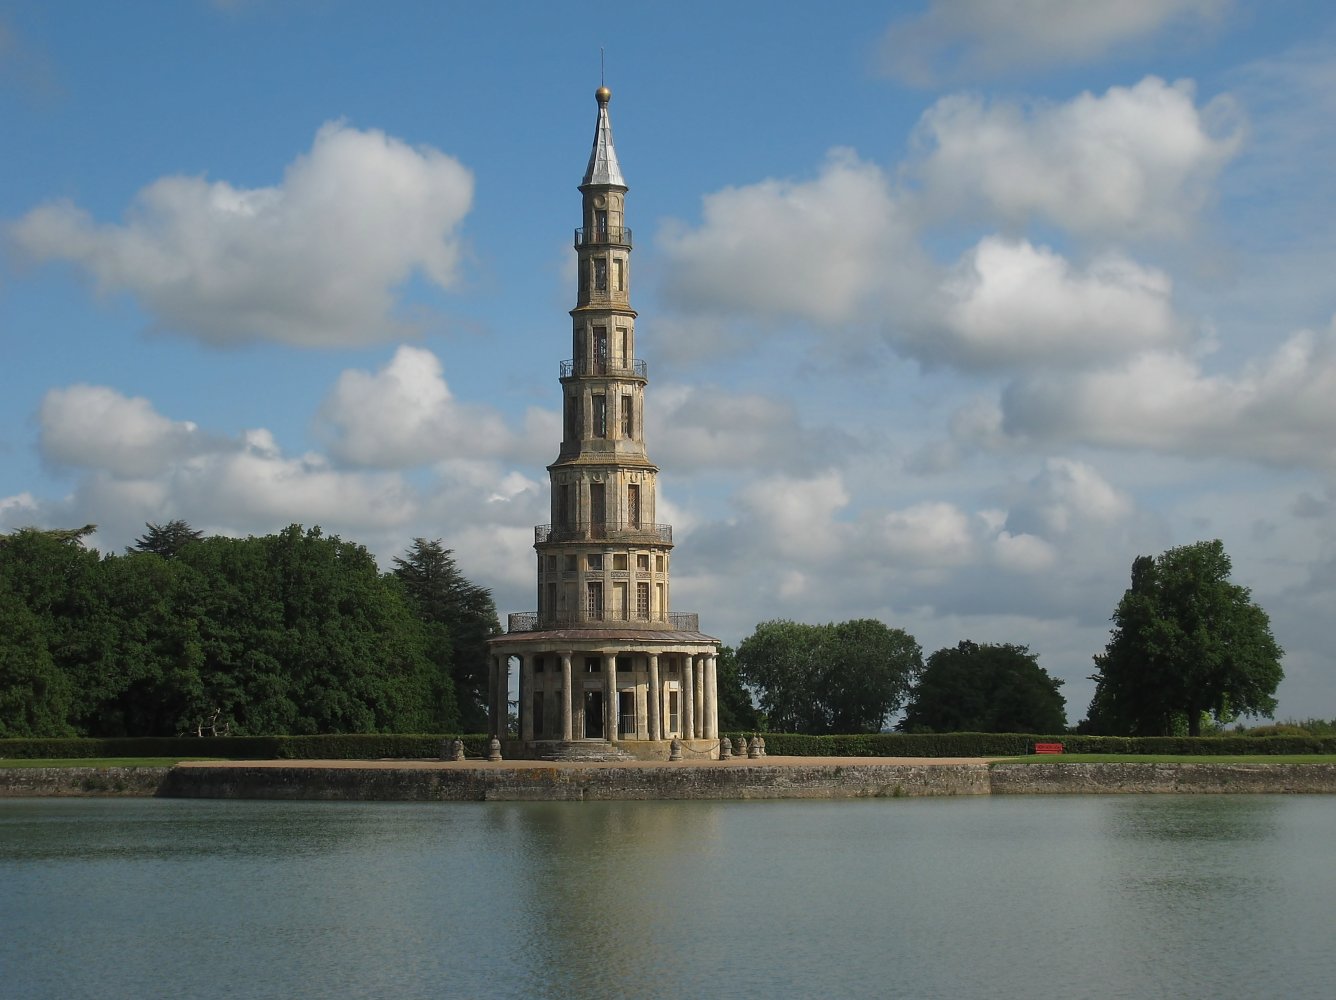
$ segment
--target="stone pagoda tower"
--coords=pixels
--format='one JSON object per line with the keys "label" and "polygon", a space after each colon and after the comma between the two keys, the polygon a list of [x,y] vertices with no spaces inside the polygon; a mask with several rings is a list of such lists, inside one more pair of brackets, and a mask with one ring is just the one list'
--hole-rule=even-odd
{"label": "stone pagoda tower", "polygon": [[[610,90],[600,86],[593,146],[581,185],[582,223],[573,236],[579,267],[569,360],[560,362],[564,428],[559,454],[549,468],[552,523],[535,527],[538,612],[510,614],[507,633],[491,641],[489,720],[492,734],[501,736],[508,756],[559,759],[614,757],[667,758],[672,737],[680,737],[689,754],[714,753],[718,738],[716,666],[719,641],[699,631],[698,615],[670,612],[671,525],[656,523],[656,467],[648,458],[642,429],[648,365],[635,357],[636,314],[629,299],[632,232],[623,213],[627,188],[614,147],[608,112]],[[506,736],[511,663],[518,661],[518,744]]]}

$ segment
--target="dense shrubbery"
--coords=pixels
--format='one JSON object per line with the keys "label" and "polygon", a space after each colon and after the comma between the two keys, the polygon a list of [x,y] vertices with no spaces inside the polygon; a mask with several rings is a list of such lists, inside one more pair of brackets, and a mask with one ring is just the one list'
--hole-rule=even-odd
{"label": "dense shrubbery", "polygon": [[[1112,737],[1061,735],[972,733],[888,733],[820,736],[798,734],[764,733],[767,753],[774,756],[965,757],[1028,755],[1036,742],[1062,742],[1067,753],[1167,754],[1180,755],[1225,755],[1336,754],[1336,737],[1297,736],[1147,737]],[[753,734],[740,733],[728,735],[745,738]]]}

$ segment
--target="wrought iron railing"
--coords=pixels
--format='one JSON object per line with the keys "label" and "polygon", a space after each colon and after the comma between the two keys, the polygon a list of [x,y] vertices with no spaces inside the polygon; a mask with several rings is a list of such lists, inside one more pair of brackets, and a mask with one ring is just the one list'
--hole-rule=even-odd
{"label": "wrought iron railing", "polygon": [[[522,612],[508,614],[507,631],[512,633],[587,626],[592,622],[611,622],[629,627],[664,627],[665,619],[651,620],[640,618],[614,618],[606,611],[602,617],[541,616],[538,612]],[[699,632],[699,613],[670,612],[666,620],[667,628],[674,631]]]}
{"label": "wrought iron railing", "polygon": [[551,542],[596,540],[641,541],[672,544],[672,526],[668,524],[637,523],[616,521],[598,522],[576,522],[564,525],[537,525],[534,530],[535,544]]}
{"label": "wrought iron railing", "polygon": [[578,360],[565,360],[560,363],[560,378],[567,378],[574,375],[589,376],[617,376],[647,379],[647,362],[640,359],[619,360],[615,359],[595,359],[590,361]]}
{"label": "wrought iron railing", "polygon": [[574,247],[597,244],[609,244],[627,247],[632,247],[632,231],[629,227],[607,226],[601,226],[588,229],[578,227],[574,232]]}

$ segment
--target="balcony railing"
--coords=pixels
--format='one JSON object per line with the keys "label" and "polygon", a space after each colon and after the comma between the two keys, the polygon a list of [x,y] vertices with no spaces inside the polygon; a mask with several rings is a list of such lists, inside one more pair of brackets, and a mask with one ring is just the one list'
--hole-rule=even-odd
{"label": "balcony railing", "polygon": [[574,375],[589,376],[602,376],[647,378],[647,363],[640,359],[619,360],[615,359],[596,359],[591,361],[577,360],[565,360],[560,363],[560,378],[566,378]]}
{"label": "balcony railing", "polygon": [[672,526],[668,524],[637,523],[614,521],[595,522],[579,522],[563,525],[536,525],[534,531],[535,543],[595,540],[640,541],[672,544]]}
{"label": "balcony railing", "polygon": [[[522,612],[508,614],[507,632],[512,633],[587,626],[592,622],[611,622],[629,627],[641,626],[662,628],[665,623],[663,619],[655,620],[640,618],[614,618],[609,611],[598,617],[590,616],[582,618],[566,616],[543,617],[538,612]],[[699,632],[699,613],[670,612],[666,621],[668,629],[675,631]]]}
{"label": "balcony railing", "polygon": [[630,248],[632,244],[632,231],[629,227],[603,226],[587,229],[578,227],[574,232],[574,246],[578,248],[585,245],[608,244]]}

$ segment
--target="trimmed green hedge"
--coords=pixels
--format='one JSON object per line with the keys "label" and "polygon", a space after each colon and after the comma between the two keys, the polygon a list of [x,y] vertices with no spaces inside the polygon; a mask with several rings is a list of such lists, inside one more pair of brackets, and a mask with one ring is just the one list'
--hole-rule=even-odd
{"label": "trimmed green hedge", "polygon": [[328,734],[307,736],[236,737],[0,739],[0,759],[139,757],[215,758],[241,760],[266,759],[437,759],[443,740],[463,739],[468,756],[486,756],[490,739],[482,735]]}
{"label": "trimmed green hedge", "polygon": [[[1061,742],[1068,753],[1219,755],[1336,754],[1336,738],[1297,735],[1266,737],[1229,736],[1211,737],[1110,737],[1067,735],[967,733],[922,734],[888,733],[818,736],[795,734],[763,733],[767,754],[783,756],[914,757],[980,757],[1028,755],[1036,742]],[[749,738],[753,733],[728,733],[731,738]]]}
{"label": "trimmed green hedge", "polygon": [[[887,733],[821,736],[764,733],[767,754],[782,756],[896,757],[983,757],[1027,755],[1035,742],[1062,742],[1067,753],[1210,755],[1336,754],[1336,738],[1295,735],[1264,737],[1233,736],[1211,737],[1106,737],[1061,735],[956,733],[936,734]],[[468,757],[486,757],[490,741],[486,735],[370,734],[331,734],[310,736],[65,739],[0,739],[0,758],[202,757],[239,760],[258,759],[437,759],[443,740],[463,739]],[[726,733],[731,738],[749,738],[753,733]]]}

